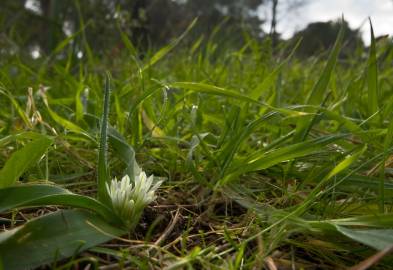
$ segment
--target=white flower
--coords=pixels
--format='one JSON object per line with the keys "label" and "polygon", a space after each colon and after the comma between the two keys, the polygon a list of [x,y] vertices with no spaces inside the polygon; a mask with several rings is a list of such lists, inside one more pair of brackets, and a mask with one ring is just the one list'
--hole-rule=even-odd
{"label": "white flower", "polygon": [[147,178],[145,172],[142,171],[139,175],[135,175],[134,183],[130,182],[130,177],[126,174],[119,182],[116,178],[112,180],[110,186],[106,183],[106,189],[111,200],[113,209],[118,216],[120,217],[127,227],[131,228],[137,224],[144,208],[150,203],[156,199],[155,192],[163,181],[158,182],[152,187],[153,179],[153,175]]}

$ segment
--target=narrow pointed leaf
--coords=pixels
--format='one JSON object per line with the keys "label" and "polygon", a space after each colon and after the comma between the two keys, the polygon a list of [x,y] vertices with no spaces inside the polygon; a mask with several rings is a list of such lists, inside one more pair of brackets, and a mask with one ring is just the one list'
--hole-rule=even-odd
{"label": "narrow pointed leaf", "polygon": [[99,200],[103,202],[108,202],[109,200],[108,195],[106,189],[106,183],[110,181],[109,176],[107,160],[107,150],[108,128],[108,124],[110,101],[110,79],[109,74],[106,74],[105,83],[104,95],[103,112],[101,120],[100,137],[97,174],[98,196]]}
{"label": "narrow pointed leaf", "polygon": [[370,22],[371,42],[368,62],[367,69],[367,74],[368,96],[368,104],[369,116],[370,116],[378,112],[379,109],[378,104],[378,80],[377,76],[378,76],[377,66],[376,49],[375,42],[374,33],[371,21]]}
{"label": "narrow pointed leaf", "polygon": [[[329,58],[319,78],[313,87],[306,101],[307,105],[320,105],[323,103],[328,85],[334,68],[336,64],[340,49],[344,34],[343,28],[341,28],[339,32],[333,48],[330,53]],[[297,124],[294,140],[296,142],[305,140],[311,127],[315,122],[311,116],[308,117],[300,118]]]}
{"label": "narrow pointed leaf", "polygon": [[237,164],[236,168],[232,168],[232,173],[228,174],[221,182],[221,184],[226,183],[242,174],[253,171],[262,170],[270,167],[280,163],[286,161],[299,157],[305,156],[313,153],[319,150],[324,146],[343,138],[345,135],[333,135],[331,136],[327,136],[308,141],[287,146],[273,151],[269,153],[262,152],[259,156],[255,155],[253,159],[248,161],[243,164]]}

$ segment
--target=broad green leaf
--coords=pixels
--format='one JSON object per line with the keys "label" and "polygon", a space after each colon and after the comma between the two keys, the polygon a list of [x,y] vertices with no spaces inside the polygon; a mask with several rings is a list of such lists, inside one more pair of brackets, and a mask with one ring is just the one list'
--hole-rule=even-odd
{"label": "broad green leaf", "polygon": [[393,213],[388,213],[384,214],[378,214],[359,216],[329,220],[326,222],[328,222],[335,225],[344,226],[353,226],[366,228],[367,227],[377,227],[375,228],[392,227],[393,225]]}
{"label": "broad green leaf", "polygon": [[59,260],[73,256],[87,249],[108,241],[126,232],[109,224],[93,213],[81,210],[61,210],[54,213],[34,219],[21,226],[6,232],[0,234],[0,257],[3,264],[3,268],[9,270],[15,270],[34,269],[39,266],[47,264],[52,264]]}
{"label": "broad green leaf", "polygon": [[9,143],[16,141],[30,140],[34,140],[41,139],[43,135],[40,133],[35,132],[31,131],[24,131],[22,132],[6,136],[0,139],[0,147],[3,147]]}
{"label": "broad green leaf", "polygon": [[391,228],[393,224],[393,214],[377,214],[375,215],[359,216],[355,217],[321,221],[306,221],[312,230],[316,230],[322,232],[333,232],[335,231],[344,235],[356,241],[379,250],[382,250],[393,245],[393,230]]}
{"label": "broad green leaf", "polygon": [[341,226],[336,226],[337,231],[350,238],[356,241],[379,250],[383,250],[392,246],[393,246],[393,229],[367,229],[363,230],[355,229],[351,229]]}
{"label": "broad green leaf", "polygon": [[16,208],[37,206],[56,205],[89,209],[99,214],[103,217],[113,222],[116,222],[115,216],[110,209],[98,201],[90,197],[79,195],[57,186],[40,184],[36,184],[32,185],[21,185],[0,189],[0,212],[4,212]]}
{"label": "broad green leaf", "polygon": [[45,153],[50,145],[51,145],[54,140],[46,136],[42,135],[38,138],[33,140],[28,143],[22,148],[13,153],[7,161],[4,166],[0,171],[0,188],[6,187],[11,185],[15,183],[19,178],[28,168],[37,163],[40,159]]}
{"label": "broad green leaf", "polygon": [[16,140],[24,140],[28,139],[30,140],[34,140],[42,138],[43,135],[42,134],[30,131],[25,132],[25,131],[22,132],[6,136],[0,139],[0,147],[4,147],[4,145],[8,145],[7,144]]}
{"label": "broad green leaf", "polygon": [[141,170],[135,159],[135,152],[133,148],[127,143],[125,139],[115,128],[109,127],[108,132],[108,141],[109,145],[114,151],[114,155],[116,156],[126,164],[126,167],[123,174],[127,174],[133,181],[134,175],[139,174]]}

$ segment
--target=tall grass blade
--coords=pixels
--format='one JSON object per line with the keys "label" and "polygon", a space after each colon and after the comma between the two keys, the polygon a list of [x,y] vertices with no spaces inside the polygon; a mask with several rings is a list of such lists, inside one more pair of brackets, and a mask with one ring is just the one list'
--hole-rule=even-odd
{"label": "tall grass blade", "polygon": [[152,56],[147,64],[142,68],[142,72],[151,67],[168,54],[190,31],[195,25],[197,21],[197,18],[195,18],[190,24],[187,28],[181,35],[168,45],[162,48]]}
{"label": "tall grass blade", "polygon": [[[343,26],[341,27],[336,40],[333,48],[330,54],[327,62],[319,78],[313,87],[308,97],[307,96],[306,104],[311,105],[319,105],[323,103],[324,97],[334,68],[336,64],[340,49],[344,34]],[[311,121],[312,117],[304,117],[298,121],[294,137],[294,141],[296,142],[305,140],[311,128],[310,124],[311,125],[316,123],[312,119]]]}
{"label": "tall grass blade", "polygon": [[[371,40],[369,56],[367,67],[367,74],[368,96],[368,110],[369,116],[373,115],[379,111],[378,100],[378,76],[377,65],[376,50],[374,34],[372,24],[370,19],[370,32]],[[378,119],[374,118],[374,123]]]}
{"label": "tall grass blade", "polygon": [[259,85],[252,90],[249,96],[253,99],[257,99],[261,96],[263,92],[269,89],[275,82],[278,75],[282,70],[283,68],[290,60],[299,46],[300,44],[300,39],[296,44],[295,46],[285,60],[280,63],[271,73],[267,75]]}
{"label": "tall grass blade", "polygon": [[341,139],[345,137],[345,135],[332,135],[330,136],[326,136],[312,140],[283,147],[272,151],[267,153],[263,151],[258,154],[260,155],[253,155],[252,159],[238,164],[237,163],[235,168],[231,168],[231,172],[218,182],[222,184],[228,183],[244,173],[266,169],[282,162],[291,160],[298,157],[306,156],[319,151],[322,147]]}
{"label": "tall grass blade", "polygon": [[107,158],[107,152],[108,148],[107,144],[108,134],[108,123],[110,104],[110,91],[111,93],[110,84],[110,76],[107,72],[105,79],[104,97],[103,106],[103,111],[101,120],[99,148],[98,162],[97,175],[98,197],[99,200],[105,203],[109,203],[109,197],[106,190],[106,183],[109,183],[110,179],[109,174]]}

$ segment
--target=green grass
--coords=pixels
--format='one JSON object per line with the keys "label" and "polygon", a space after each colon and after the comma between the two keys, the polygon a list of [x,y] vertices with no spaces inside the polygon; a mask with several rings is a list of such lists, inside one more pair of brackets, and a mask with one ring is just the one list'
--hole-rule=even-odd
{"label": "green grass", "polygon": [[[44,219],[38,219],[48,230],[40,235],[43,244],[55,245],[56,233],[48,228],[62,224],[60,215],[74,230],[73,240],[83,236],[84,221],[91,225],[85,234],[92,235],[88,243],[68,246],[68,257],[38,249],[29,239],[17,242],[35,228],[30,221],[19,233],[21,238],[7,240],[4,233],[0,234],[0,251],[7,249],[22,252],[28,246],[36,251],[35,256],[47,257],[51,269],[72,269],[76,266],[107,269],[257,269],[274,264],[280,269],[340,269],[352,266],[393,245],[392,123],[393,95],[392,43],[373,41],[368,51],[345,59],[340,58],[339,51],[346,37],[340,34],[332,51],[313,58],[299,59],[291,53],[296,44],[279,47],[273,55],[268,39],[262,43],[250,39],[240,50],[231,48],[215,37],[199,39],[192,43],[183,40],[192,24],[181,37],[166,47],[141,57],[124,34],[125,49],[119,53],[109,52],[105,57],[97,58],[91,50],[80,60],[69,47],[70,40],[62,43],[51,55],[34,61],[20,55],[2,56],[0,74],[0,165],[0,187],[8,187],[0,201],[2,231],[7,231],[48,213],[57,212]],[[105,205],[106,197],[104,185],[108,174],[121,178],[123,174],[137,172],[140,168],[164,180],[156,201],[147,208],[135,230],[128,232],[116,225]],[[111,72],[111,95],[108,119],[110,127],[105,129],[104,102],[105,71]],[[374,269],[389,269],[393,262],[392,256],[385,256]],[[68,210],[61,212],[53,204],[93,210],[102,217],[80,210]],[[34,199],[45,192],[57,200]],[[44,183],[46,191],[36,186]],[[96,197],[98,191],[100,201],[88,197]],[[31,205],[45,205],[38,208]]]}

